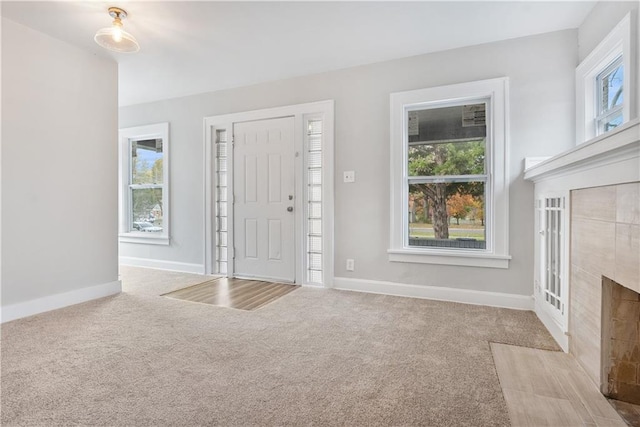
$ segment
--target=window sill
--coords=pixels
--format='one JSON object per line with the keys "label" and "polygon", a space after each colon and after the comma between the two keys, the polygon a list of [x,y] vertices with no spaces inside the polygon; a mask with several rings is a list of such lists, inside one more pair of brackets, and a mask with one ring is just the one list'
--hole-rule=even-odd
{"label": "window sill", "polygon": [[435,250],[397,249],[388,249],[389,261],[393,262],[418,263],[448,265],[491,268],[496,268],[505,269],[509,268],[510,255],[497,255],[483,252]]}
{"label": "window sill", "polygon": [[122,243],[150,244],[151,245],[169,245],[170,241],[169,237],[165,235],[156,236],[143,233],[128,233],[124,234],[119,234],[119,242]]}

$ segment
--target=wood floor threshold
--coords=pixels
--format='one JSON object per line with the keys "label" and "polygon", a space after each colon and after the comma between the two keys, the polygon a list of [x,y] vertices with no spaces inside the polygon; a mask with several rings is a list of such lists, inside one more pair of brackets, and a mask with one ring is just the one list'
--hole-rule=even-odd
{"label": "wood floor threshold", "polygon": [[217,278],[170,292],[162,295],[170,298],[211,305],[248,311],[253,311],[265,306],[297,289],[297,285],[256,280],[229,278]]}

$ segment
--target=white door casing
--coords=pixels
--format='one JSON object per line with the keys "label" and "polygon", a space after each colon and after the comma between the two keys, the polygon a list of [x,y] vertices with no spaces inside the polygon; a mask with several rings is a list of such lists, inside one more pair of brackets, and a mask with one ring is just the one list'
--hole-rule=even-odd
{"label": "white door casing", "polygon": [[295,282],[295,233],[294,198],[295,194],[294,173],[294,117],[279,118],[238,123],[233,124],[233,139],[234,221],[234,271],[236,276],[251,277],[281,281]]}
{"label": "white door casing", "polygon": [[[232,251],[233,244],[238,242],[238,238],[234,236],[235,220],[233,199],[234,187],[234,164],[231,134],[235,125],[240,123],[286,117],[292,117],[294,121],[294,146],[295,196],[294,201],[295,242],[294,246],[295,262],[295,283],[300,285],[319,286],[309,281],[307,260],[308,238],[306,203],[309,193],[306,183],[306,152],[309,148],[306,136],[308,120],[322,120],[323,128],[321,160],[322,168],[322,279],[321,286],[332,287],[334,267],[333,263],[334,179],[334,102],[330,100],[314,102],[205,117],[203,131],[204,173],[204,256],[205,274],[221,274],[232,277],[242,274],[235,266]],[[219,147],[225,153],[223,178],[217,171],[220,164],[217,154]],[[218,270],[221,261],[224,265],[224,271]]]}

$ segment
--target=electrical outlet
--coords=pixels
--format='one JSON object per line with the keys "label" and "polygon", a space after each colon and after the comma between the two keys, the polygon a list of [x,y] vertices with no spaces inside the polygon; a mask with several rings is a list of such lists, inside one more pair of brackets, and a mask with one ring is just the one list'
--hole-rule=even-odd
{"label": "electrical outlet", "polygon": [[344,171],[343,174],[343,181],[346,183],[351,183],[355,182],[355,171]]}
{"label": "electrical outlet", "polygon": [[347,259],[346,262],[346,270],[349,271],[354,271],[354,259]]}

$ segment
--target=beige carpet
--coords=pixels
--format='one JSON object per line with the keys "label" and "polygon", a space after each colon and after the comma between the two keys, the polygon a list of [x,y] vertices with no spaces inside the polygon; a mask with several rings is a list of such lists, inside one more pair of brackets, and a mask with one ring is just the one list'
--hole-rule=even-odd
{"label": "beige carpet", "polygon": [[164,293],[203,280],[202,276],[123,268],[126,293],[2,325],[1,373],[2,425],[107,425],[111,426],[182,425],[393,425],[476,426],[509,425],[508,415],[491,355],[489,341],[556,349],[552,339],[531,312],[303,287],[252,313],[160,297]]}

